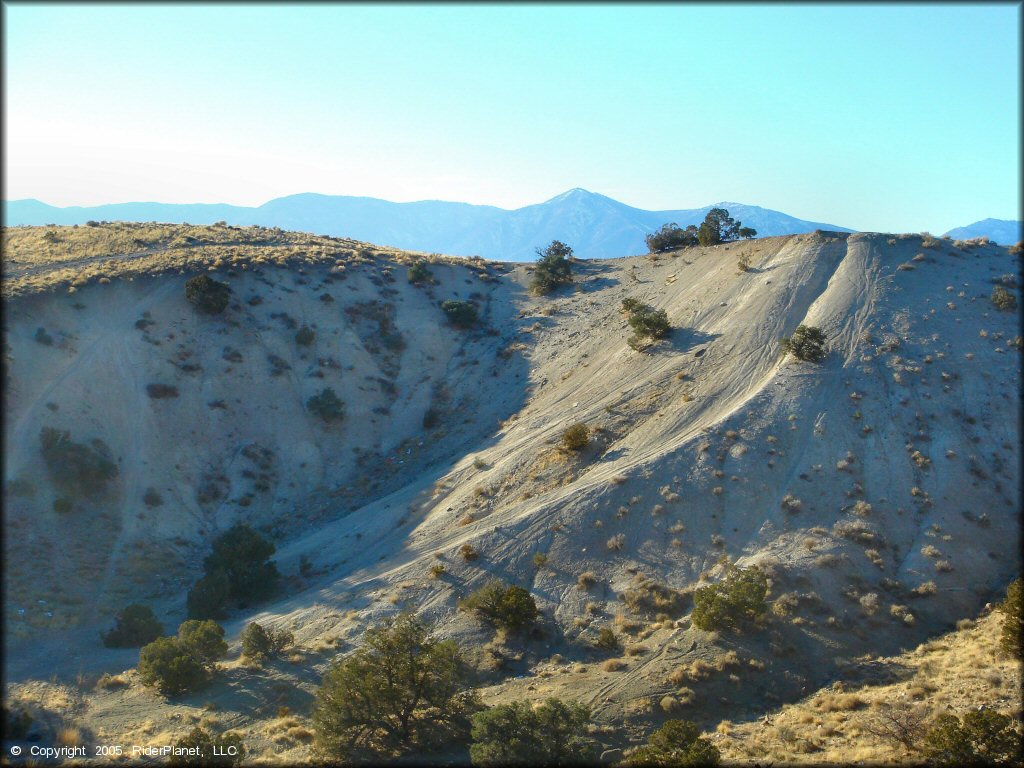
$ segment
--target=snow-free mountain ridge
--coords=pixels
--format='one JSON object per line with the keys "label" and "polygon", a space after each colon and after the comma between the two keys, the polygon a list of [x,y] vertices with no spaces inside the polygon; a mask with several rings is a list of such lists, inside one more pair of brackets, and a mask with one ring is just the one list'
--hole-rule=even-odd
{"label": "snow-free mountain ridge", "polygon": [[717,203],[694,209],[651,211],[636,208],[599,194],[575,188],[541,203],[510,210],[492,206],[432,200],[398,203],[367,197],[339,196],[305,193],[278,198],[257,207],[210,204],[124,203],[86,207],[53,207],[37,200],[19,200],[4,202],[5,225],[85,224],[89,220],[210,224],[221,220],[233,225],[259,225],[326,235],[343,236],[405,249],[514,261],[533,260],[536,248],[557,239],[570,244],[581,258],[603,258],[646,252],[644,237],[669,221],[684,226],[700,223],[712,207],[724,207],[743,224],[755,228],[761,237],[805,233],[819,229],[848,232],[848,228],[800,219],[770,209],[737,203]]}

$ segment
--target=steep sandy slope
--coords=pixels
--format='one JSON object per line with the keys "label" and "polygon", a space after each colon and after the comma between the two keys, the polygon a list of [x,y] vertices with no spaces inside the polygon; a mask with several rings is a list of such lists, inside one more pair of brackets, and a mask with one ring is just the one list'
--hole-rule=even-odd
{"label": "steep sandy slope", "polygon": [[[694,718],[711,725],[724,717],[756,716],[772,698],[791,699],[841,674],[844,659],[868,651],[890,654],[947,628],[991,598],[1019,569],[1019,314],[996,311],[989,300],[993,282],[1019,269],[1006,249],[882,235],[818,233],[644,257],[578,263],[575,289],[538,299],[525,293],[530,268],[438,268],[434,299],[476,294],[496,335],[442,329],[436,303],[405,281],[401,266],[387,283],[383,264],[361,266],[341,282],[322,284],[327,272],[232,276],[238,306],[227,323],[195,318],[183,301],[180,277],[91,286],[76,294],[87,309],[73,310],[70,297],[32,296],[19,300],[7,317],[12,376],[6,480],[28,475],[43,488],[22,501],[22,529],[49,543],[69,533],[40,523],[50,499],[38,458],[38,429],[51,422],[85,438],[99,435],[122,456],[112,553],[128,552],[144,531],[151,541],[182,537],[175,582],[152,596],[171,624],[183,618],[183,588],[203,550],[196,538],[250,515],[278,537],[280,569],[291,578],[283,599],[225,624],[233,638],[252,617],[293,630],[300,646],[293,659],[259,674],[233,665],[213,690],[168,705],[138,688],[96,695],[88,727],[115,733],[176,711],[185,723],[201,702],[213,702],[220,725],[241,729],[267,755],[302,756],[307,745],[273,739],[266,721],[280,702],[303,714],[319,675],[336,654],[357,645],[362,628],[405,606],[419,611],[474,654],[494,687],[492,699],[564,692],[593,704],[600,722],[622,724],[605,740],[621,745],[667,714],[654,703],[696,689]],[[771,599],[784,598],[768,628],[747,637],[717,637],[689,626],[683,610],[659,617],[625,594],[654,584],[687,590],[720,573],[724,562],[759,563],[772,574]],[[494,575],[530,587],[544,613],[542,637],[501,645],[456,606],[456,599]],[[121,669],[134,665],[133,653],[90,649],[42,663],[66,637],[34,634],[33,645],[8,650],[16,677]],[[347,308],[383,298],[393,304],[406,344],[398,362],[369,350]],[[665,309],[676,331],[647,354],[630,350],[621,302],[627,295]],[[252,443],[273,451],[272,493],[241,508],[231,502],[247,489],[239,452]],[[778,341],[803,322],[822,327],[832,352],[820,366],[781,356]],[[328,384],[349,404],[349,417],[338,435],[311,422],[302,406],[308,396]],[[638,647],[619,672],[604,670],[590,643],[604,625],[613,625]],[[120,555],[104,566],[91,619],[139,593],[123,575]],[[708,680],[672,674],[698,658],[712,665],[731,650],[750,673],[730,680],[731,659]],[[279,313],[317,330],[316,353],[336,357],[342,369],[315,366]],[[574,421],[595,429],[592,445],[578,457],[558,450],[560,435]],[[74,350],[40,349],[32,337],[37,327],[75,332]],[[193,498],[207,474],[228,478],[223,500],[204,505]],[[437,434],[421,422],[442,381],[450,392]],[[175,501],[152,512],[139,506],[139,494],[152,484]],[[149,400],[145,384],[165,380],[179,387],[178,399]],[[165,357],[190,350],[201,372],[184,372]],[[278,377],[268,377],[268,353],[292,366]],[[156,325],[141,332],[131,328],[146,310]],[[314,565],[313,577],[296,576],[302,556]],[[222,360],[226,346],[241,353],[242,363]],[[468,543],[480,556],[467,562],[458,552]],[[447,568],[440,579],[427,578],[436,562]],[[588,570],[596,582],[585,589],[576,582]]]}

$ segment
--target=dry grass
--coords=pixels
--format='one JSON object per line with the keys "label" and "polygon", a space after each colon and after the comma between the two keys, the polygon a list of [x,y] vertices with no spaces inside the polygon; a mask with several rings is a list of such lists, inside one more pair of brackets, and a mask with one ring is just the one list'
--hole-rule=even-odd
{"label": "dry grass", "polygon": [[857,667],[851,669],[848,683],[838,682],[772,714],[767,719],[733,724],[726,739],[714,734],[710,736],[721,751],[724,763],[745,763],[768,760],[780,763],[848,764],[858,760],[869,764],[913,761],[919,759],[887,731],[886,722],[902,718],[903,709],[925,717],[926,726],[936,715],[949,711],[960,715],[983,704],[1020,717],[1021,664],[1004,657],[997,649],[1002,616],[997,612],[976,621],[963,619],[957,631],[896,657],[877,659],[864,671],[868,680],[892,664],[895,683],[857,685]]}
{"label": "dry grass", "polygon": [[[423,255],[382,248],[350,239],[291,232],[255,226],[179,225],[115,222],[94,226],[15,227],[3,229],[4,246],[3,263],[5,275],[2,288],[3,298],[29,293],[78,288],[93,282],[108,282],[112,279],[133,279],[147,275],[202,271],[210,269],[244,269],[274,265],[297,267],[321,264],[342,272],[347,264],[369,263],[382,258],[404,264],[420,259]],[[444,257],[432,257],[431,262],[466,263],[462,260]],[[53,240],[48,239],[46,232],[53,232]]]}

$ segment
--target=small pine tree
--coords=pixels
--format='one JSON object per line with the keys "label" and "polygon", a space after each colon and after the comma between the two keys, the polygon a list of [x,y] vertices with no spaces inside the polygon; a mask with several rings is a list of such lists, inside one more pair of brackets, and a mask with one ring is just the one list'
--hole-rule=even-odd
{"label": "small pine tree", "polygon": [[567,428],[563,433],[561,442],[564,449],[569,451],[576,452],[581,451],[588,446],[590,437],[590,430],[584,423],[575,423]]}
{"label": "small pine tree", "polygon": [[717,765],[720,760],[720,752],[707,738],[700,736],[700,731],[694,723],[681,720],[670,720],[648,737],[648,743],[631,754],[627,765],[636,766],[684,766]]}
{"label": "small pine tree", "polygon": [[555,698],[550,698],[535,709],[525,702],[513,702],[492,707],[473,716],[472,723],[470,758],[474,766],[541,765],[584,765],[595,762],[598,755],[596,743],[586,735],[591,715],[589,708],[576,702],[564,702]]}
{"label": "small pine tree", "polygon": [[767,578],[757,567],[741,568],[730,565],[722,582],[699,588],[694,592],[694,605],[692,620],[695,626],[703,630],[740,629],[766,613]]}
{"label": "small pine tree", "polygon": [[276,655],[294,640],[291,633],[284,630],[269,630],[255,622],[250,622],[240,636],[243,655],[254,661],[262,662]]}
{"label": "small pine tree", "polygon": [[336,394],[332,388],[323,388],[319,394],[311,396],[307,401],[307,409],[325,422],[341,422],[345,416],[345,404]]}
{"label": "small pine tree", "polygon": [[206,666],[181,645],[176,638],[162,637],[142,647],[138,667],[140,678],[143,684],[156,686],[162,694],[172,696],[196,690],[208,681],[209,674]]}
{"label": "small pine tree", "polygon": [[573,252],[571,247],[555,239],[546,249],[536,249],[536,253],[539,258],[535,266],[531,286],[533,292],[542,295],[549,294],[558,287],[572,282],[571,260]]}
{"label": "small pine tree", "polygon": [[217,570],[199,579],[188,593],[187,598],[187,608],[188,616],[192,619],[221,619],[226,617],[231,597],[231,587],[230,580],[224,570]]}
{"label": "small pine tree", "polygon": [[447,300],[441,303],[441,308],[450,323],[455,326],[462,329],[468,329],[474,326],[478,319],[478,314],[476,306],[472,302],[463,300]]}
{"label": "small pine tree", "polygon": [[825,347],[826,337],[820,328],[801,324],[797,328],[792,337],[782,337],[781,346],[784,352],[791,353],[800,360],[817,363],[824,359],[827,353]]}
{"label": "small pine tree", "polygon": [[209,667],[227,654],[228,647],[224,639],[225,630],[213,620],[187,620],[179,626],[177,639],[181,648],[188,652],[203,665]]}
{"label": "small pine tree", "polygon": [[527,590],[521,587],[508,585],[496,578],[458,602],[460,607],[474,612],[486,621],[500,628],[516,631],[526,628],[534,624],[539,614],[534,598]]}
{"label": "small pine tree", "polygon": [[435,282],[432,274],[424,261],[417,261],[408,269],[408,281],[415,285],[420,285],[429,284]]}
{"label": "small pine tree", "polygon": [[990,709],[985,709],[978,711],[968,711],[961,719],[950,713],[940,714],[924,740],[924,754],[929,764],[960,766],[988,764],[1005,765],[1019,764],[1023,757],[1020,726],[1013,718]]}
{"label": "small pine tree", "polygon": [[207,275],[202,274],[186,280],[185,291],[186,298],[196,309],[205,314],[213,315],[221,313],[227,306],[230,300],[231,289],[228,285],[214,280]]}
{"label": "small pine tree", "polygon": [[155,640],[163,634],[163,628],[151,609],[147,605],[133,604],[124,608],[116,618],[114,627],[101,635],[103,643],[106,647],[125,648],[123,647],[139,647]]}

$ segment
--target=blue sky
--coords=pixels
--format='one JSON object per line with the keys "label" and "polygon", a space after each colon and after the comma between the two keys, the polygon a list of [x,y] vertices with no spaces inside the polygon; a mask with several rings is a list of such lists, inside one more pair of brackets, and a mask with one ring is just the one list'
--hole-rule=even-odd
{"label": "blue sky", "polygon": [[939,232],[983,218],[1020,218],[1020,5],[643,5],[472,5],[58,5],[5,3],[5,196],[70,206],[129,201],[258,203],[296,192],[365,195],[395,200],[444,199],[513,207],[539,202],[577,185],[647,209],[690,208],[725,200],[761,205],[804,218],[867,230]]}

